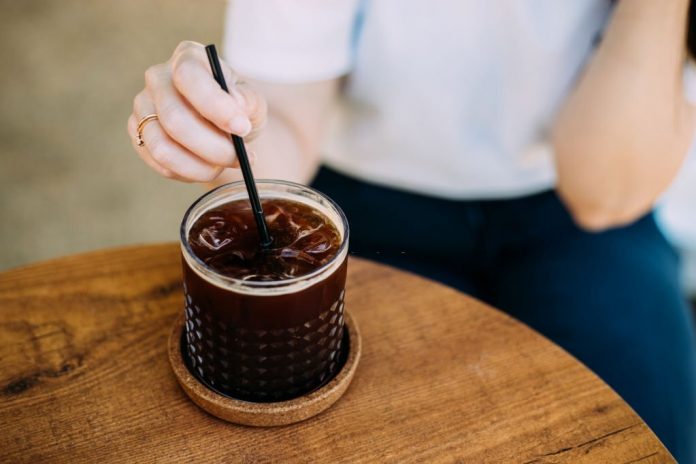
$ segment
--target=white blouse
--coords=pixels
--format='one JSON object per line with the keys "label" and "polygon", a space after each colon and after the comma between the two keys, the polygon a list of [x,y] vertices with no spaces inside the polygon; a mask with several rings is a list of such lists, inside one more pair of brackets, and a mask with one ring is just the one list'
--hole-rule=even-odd
{"label": "white blouse", "polygon": [[551,188],[556,178],[548,134],[556,113],[595,47],[612,8],[610,0],[364,0],[231,0],[228,12],[224,46],[227,60],[238,73],[257,79],[278,82],[306,82],[350,75],[325,146],[325,164],[341,172],[373,183],[434,196],[455,199],[513,197]]}

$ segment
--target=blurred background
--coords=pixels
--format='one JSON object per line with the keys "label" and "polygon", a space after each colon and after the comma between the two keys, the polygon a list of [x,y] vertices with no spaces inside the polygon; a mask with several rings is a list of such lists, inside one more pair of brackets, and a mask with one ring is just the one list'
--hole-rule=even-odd
{"label": "blurred background", "polygon": [[187,0],[104,0],[92,2],[81,0],[0,0],[0,130],[0,270],[39,260],[98,248],[134,243],[177,240],[178,225],[186,208],[203,190],[201,186],[182,184],[161,179],[141,162],[132,148],[126,130],[126,121],[131,111],[133,97],[143,86],[143,72],[149,65],[166,60],[179,41],[186,38],[204,43],[221,41],[225,3],[221,0],[208,0],[204,3]]}
{"label": "blurred background", "polygon": [[[0,0],[0,60],[3,64],[0,87],[0,270],[44,259],[105,247],[136,243],[177,240],[178,224],[187,206],[203,191],[202,187],[163,180],[144,165],[133,151],[125,129],[134,96],[143,86],[143,72],[149,65],[166,60],[178,42],[184,39],[221,43],[225,5],[224,0],[196,2],[189,0],[105,0],[90,2],[82,0]],[[690,294],[696,296],[696,157],[693,153],[658,214],[667,234],[680,249],[685,265],[684,283]],[[690,89],[692,98],[696,101],[696,89]]]}

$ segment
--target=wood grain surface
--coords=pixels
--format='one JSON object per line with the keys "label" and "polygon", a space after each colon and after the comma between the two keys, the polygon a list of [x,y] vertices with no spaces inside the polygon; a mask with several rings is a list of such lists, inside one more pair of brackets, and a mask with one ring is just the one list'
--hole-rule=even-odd
{"label": "wood grain surface", "polygon": [[45,262],[0,274],[0,462],[50,463],[55,462],[210,462],[235,463],[320,462],[610,463],[658,463],[675,462],[645,424],[609,387],[564,351],[520,323],[456,291],[415,276],[358,259],[350,260],[347,303],[363,334],[363,355],[357,372],[346,394],[326,412],[299,424],[267,429],[231,425],[208,415],[191,402],[177,384],[167,360],[167,337],[176,316],[183,309],[178,245],[168,244],[107,250]]}

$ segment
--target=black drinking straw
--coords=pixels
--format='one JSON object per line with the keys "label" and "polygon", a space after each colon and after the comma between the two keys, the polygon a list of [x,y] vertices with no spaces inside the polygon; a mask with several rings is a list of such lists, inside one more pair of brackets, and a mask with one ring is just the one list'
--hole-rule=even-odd
{"label": "black drinking straw", "polygon": [[[270,245],[272,241],[268,229],[251,168],[246,151],[244,143],[241,137],[231,134],[231,138],[238,158],[254,216],[255,221],[260,235],[260,244],[262,249],[267,249]],[[214,78],[223,90],[229,93],[219,61],[215,45],[210,43],[205,48],[212,72]]]}

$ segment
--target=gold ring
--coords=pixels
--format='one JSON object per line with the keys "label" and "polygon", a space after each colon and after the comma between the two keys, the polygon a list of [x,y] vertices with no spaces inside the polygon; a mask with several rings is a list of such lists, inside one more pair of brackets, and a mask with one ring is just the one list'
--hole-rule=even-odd
{"label": "gold ring", "polygon": [[138,135],[137,136],[137,143],[139,147],[145,146],[145,141],[144,141],[142,132],[146,124],[150,121],[159,119],[157,114],[149,114],[141,119],[138,123],[137,130]]}

